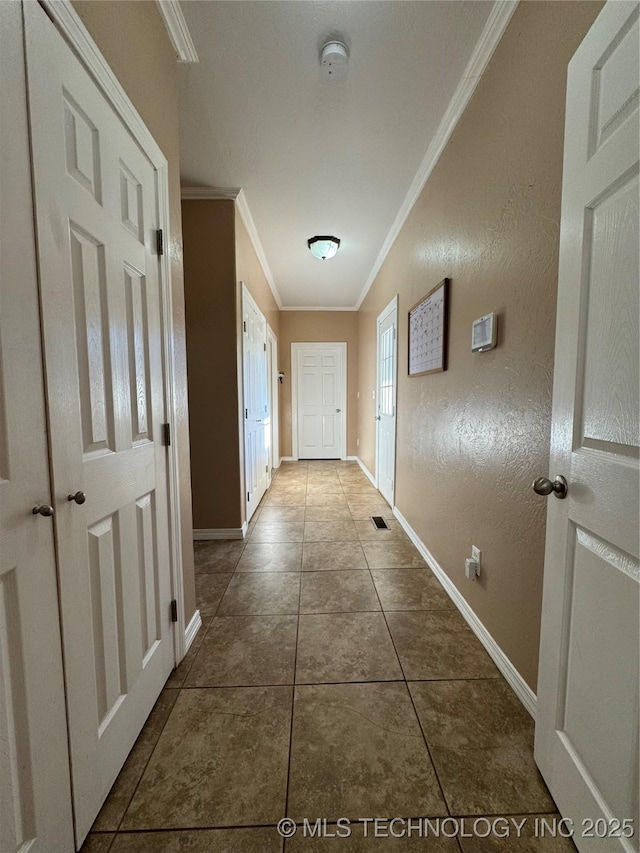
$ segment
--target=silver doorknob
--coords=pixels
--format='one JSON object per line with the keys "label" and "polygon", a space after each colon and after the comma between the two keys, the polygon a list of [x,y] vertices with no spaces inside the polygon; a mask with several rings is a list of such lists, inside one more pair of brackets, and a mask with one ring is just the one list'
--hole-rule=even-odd
{"label": "silver doorknob", "polygon": [[381,420],[381,416],[379,415],[375,417],[376,422]]}
{"label": "silver doorknob", "polygon": [[54,508],[50,505],[38,505],[33,507],[32,512],[34,515],[38,514],[46,517],[50,517],[54,515]]}
{"label": "silver doorknob", "polygon": [[336,413],[340,413],[341,411],[340,407],[339,409],[338,407],[336,410]]}
{"label": "silver doorknob", "polygon": [[563,499],[567,496],[568,490],[568,485],[566,479],[561,475],[557,475],[554,481],[544,477],[540,477],[535,480],[532,485],[533,490],[538,494],[544,496],[548,496],[553,492],[554,496],[559,499]]}
{"label": "silver doorknob", "polygon": [[75,501],[75,503],[80,505],[84,504],[86,500],[86,494],[82,491],[78,491],[74,494],[68,494],[68,501]]}

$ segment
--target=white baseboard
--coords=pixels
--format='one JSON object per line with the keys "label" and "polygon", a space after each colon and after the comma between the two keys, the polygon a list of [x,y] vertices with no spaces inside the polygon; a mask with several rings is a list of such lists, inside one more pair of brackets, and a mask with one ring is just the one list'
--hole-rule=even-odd
{"label": "white baseboard", "polygon": [[355,457],[355,458],[359,465],[362,470],[367,477],[375,488],[377,488],[377,484],[374,477],[360,458],[361,457]]}
{"label": "white baseboard", "polygon": [[234,539],[243,539],[246,534],[247,523],[245,521],[241,528],[196,529],[193,530],[193,540],[199,540]]}
{"label": "white baseboard", "polygon": [[202,625],[200,611],[196,609],[188,625],[185,630],[184,646],[185,654],[187,653],[194,639]]}
{"label": "white baseboard", "polygon": [[533,719],[535,720],[537,707],[537,697],[510,660],[488,631],[465,599],[398,509],[394,507],[392,511],[407,534],[430,567],[463,617],[482,644]]}
{"label": "white baseboard", "polygon": [[294,460],[292,456],[282,456],[280,461],[283,462],[290,462],[294,461]]}

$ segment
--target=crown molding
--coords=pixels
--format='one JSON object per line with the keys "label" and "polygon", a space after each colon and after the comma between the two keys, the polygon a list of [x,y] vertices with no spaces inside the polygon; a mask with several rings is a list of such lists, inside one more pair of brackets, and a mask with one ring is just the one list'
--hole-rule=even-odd
{"label": "crown molding", "polygon": [[220,188],[200,186],[181,186],[181,200],[235,200],[236,208],[246,229],[276,303],[279,310],[283,310],[282,301],[278,292],[250,210],[244,193],[241,188]]}
{"label": "crown molding", "polygon": [[223,188],[199,186],[181,186],[181,200],[188,200],[236,200],[241,192],[241,188]]}
{"label": "crown molding", "polygon": [[294,311],[299,312],[307,312],[311,311],[324,312],[356,312],[358,309],[354,306],[284,306],[280,308],[280,310],[290,312]]}
{"label": "crown molding", "polygon": [[198,63],[199,59],[184,16],[178,0],[156,0],[157,5],[164,22],[172,44],[178,56],[178,61],[185,63]]}
{"label": "crown molding", "polygon": [[488,19],[441,122],[410,187],[358,299],[354,309],[359,310],[381,267],[440,157],[458,122],[469,102],[508,24],[518,5],[519,0],[496,0]]}

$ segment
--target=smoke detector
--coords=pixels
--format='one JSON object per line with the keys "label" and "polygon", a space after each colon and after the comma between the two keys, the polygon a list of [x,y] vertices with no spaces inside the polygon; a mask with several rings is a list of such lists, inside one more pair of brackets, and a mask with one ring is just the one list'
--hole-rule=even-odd
{"label": "smoke detector", "polygon": [[348,53],[347,47],[343,43],[336,41],[331,41],[324,45],[321,51],[321,69],[324,77],[331,81],[337,81],[345,79],[347,75]]}

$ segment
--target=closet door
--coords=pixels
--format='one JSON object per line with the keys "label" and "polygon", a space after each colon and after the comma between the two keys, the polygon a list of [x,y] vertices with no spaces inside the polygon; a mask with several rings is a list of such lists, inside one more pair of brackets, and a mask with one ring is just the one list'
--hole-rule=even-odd
{"label": "closet door", "polygon": [[17,3],[0,3],[0,216],[0,512],[0,852],[67,853],[74,850],[62,662],[52,516],[31,512],[37,505],[47,514],[51,501],[47,447],[29,155],[21,6]]}
{"label": "closet door", "polygon": [[83,840],[174,665],[171,613],[167,456],[162,427],[166,418],[162,353],[162,296],[156,237],[159,224],[159,174],[80,61],[64,41],[37,2],[24,4],[46,375],[50,428],[71,756],[77,841]]}

